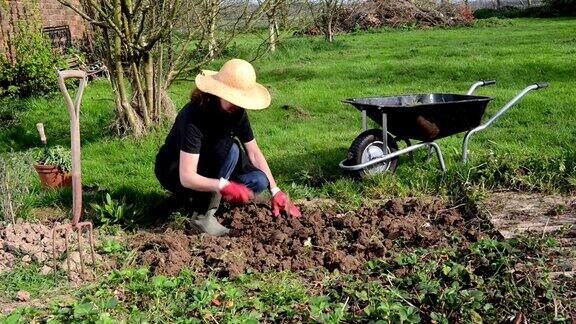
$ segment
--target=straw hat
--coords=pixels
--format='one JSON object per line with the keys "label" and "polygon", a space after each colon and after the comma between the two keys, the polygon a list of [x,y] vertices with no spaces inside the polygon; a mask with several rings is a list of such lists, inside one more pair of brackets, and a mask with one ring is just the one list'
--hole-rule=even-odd
{"label": "straw hat", "polygon": [[246,109],[256,110],[263,109],[269,106],[271,101],[270,95],[267,89],[256,82],[256,74],[254,68],[249,62],[239,59],[231,59],[225,63],[219,71],[204,70],[196,76],[195,81],[197,88],[202,91],[224,99],[237,106]]}

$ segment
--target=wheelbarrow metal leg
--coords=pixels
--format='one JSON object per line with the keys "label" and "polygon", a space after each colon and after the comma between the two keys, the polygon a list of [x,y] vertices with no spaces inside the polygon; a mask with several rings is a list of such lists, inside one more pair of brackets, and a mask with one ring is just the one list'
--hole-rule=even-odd
{"label": "wheelbarrow metal leg", "polygon": [[386,113],[382,113],[382,137],[383,147],[382,149],[385,155],[389,153],[388,146],[388,140],[387,121],[387,115]]}
{"label": "wheelbarrow metal leg", "polygon": [[436,151],[440,166],[442,170],[442,171],[446,171],[446,168],[442,153],[440,148],[438,144],[434,142],[433,142],[426,143],[429,145],[428,148],[430,152],[430,147],[433,147],[435,151]]}
{"label": "wheelbarrow metal leg", "polygon": [[428,146],[427,153],[426,162],[430,162],[432,159],[432,150],[433,150],[432,146]]}

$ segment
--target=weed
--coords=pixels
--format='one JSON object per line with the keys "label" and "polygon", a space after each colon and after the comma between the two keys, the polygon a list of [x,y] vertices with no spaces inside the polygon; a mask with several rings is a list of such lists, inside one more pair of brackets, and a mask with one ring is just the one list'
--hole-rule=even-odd
{"label": "weed", "polygon": [[102,242],[98,248],[99,251],[106,254],[118,254],[127,250],[127,247],[122,243],[114,239],[103,240]]}
{"label": "weed", "polygon": [[127,204],[124,197],[120,200],[112,199],[109,193],[106,193],[105,198],[102,204],[92,203],[90,205],[95,212],[97,213],[94,220],[104,229],[113,232],[117,232],[119,226],[128,229],[134,228],[141,216],[141,212],[131,204]]}
{"label": "weed", "polygon": [[179,212],[175,212],[171,213],[168,219],[169,225],[170,223],[170,228],[184,230],[189,222],[189,217]]}
{"label": "weed", "polygon": [[299,322],[313,321],[327,323],[373,321],[412,323],[434,321],[441,323],[456,322],[497,322],[503,318],[510,318],[523,311],[531,320],[542,322],[569,318],[571,309],[575,307],[573,296],[574,284],[568,282],[560,286],[549,279],[543,271],[555,256],[548,252],[549,239],[526,239],[507,241],[483,239],[472,245],[401,252],[396,258],[368,261],[366,274],[346,275],[335,273],[313,274],[309,277],[286,273],[245,274],[235,279],[209,277],[201,279],[190,268],[173,277],[152,276],[147,268],[113,270],[103,281],[80,289],[73,302],[56,304],[48,308],[34,312],[21,310],[16,312],[21,320],[53,318],[62,321],[86,320],[95,321],[101,318],[116,320],[171,322],[186,319],[194,321],[246,322],[276,321],[281,319]]}

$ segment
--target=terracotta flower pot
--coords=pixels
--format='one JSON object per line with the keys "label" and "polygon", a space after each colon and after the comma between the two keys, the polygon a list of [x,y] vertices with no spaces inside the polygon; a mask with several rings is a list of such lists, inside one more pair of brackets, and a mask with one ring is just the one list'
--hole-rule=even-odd
{"label": "terracotta flower pot", "polygon": [[70,173],[61,171],[58,167],[51,165],[40,165],[36,164],[34,166],[36,170],[39,175],[42,187],[46,189],[66,187],[70,187],[72,182],[72,178]]}

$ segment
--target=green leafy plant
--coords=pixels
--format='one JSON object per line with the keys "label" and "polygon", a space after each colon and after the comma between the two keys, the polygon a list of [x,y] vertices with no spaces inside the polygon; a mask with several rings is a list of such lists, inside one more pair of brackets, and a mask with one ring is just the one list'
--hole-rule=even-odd
{"label": "green leafy plant", "polygon": [[51,147],[45,149],[39,150],[35,152],[35,159],[36,163],[43,165],[52,165],[58,167],[61,171],[66,172],[71,171],[71,154],[70,150],[62,146],[59,145]]}
{"label": "green leafy plant", "polygon": [[94,203],[90,203],[90,205],[97,215],[95,220],[103,227],[110,229],[119,226],[129,229],[134,228],[140,216],[140,211],[131,204],[126,203],[124,196],[121,200],[112,199],[109,193],[106,193],[104,201],[100,204]]}
{"label": "green leafy plant", "polygon": [[118,254],[125,251],[126,250],[126,246],[122,244],[122,243],[118,241],[113,239],[109,239],[102,242],[98,249],[102,252],[106,254]]}
{"label": "green leafy plant", "polygon": [[17,32],[12,39],[13,50],[13,62],[9,62],[4,56],[0,61],[0,96],[18,96],[23,97],[35,95],[43,95],[51,92],[57,89],[56,69],[65,67],[63,60],[54,54],[50,42],[42,32],[42,27],[37,8],[30,4],[28,9],[29,15],[28,19],[17,24]]}

